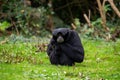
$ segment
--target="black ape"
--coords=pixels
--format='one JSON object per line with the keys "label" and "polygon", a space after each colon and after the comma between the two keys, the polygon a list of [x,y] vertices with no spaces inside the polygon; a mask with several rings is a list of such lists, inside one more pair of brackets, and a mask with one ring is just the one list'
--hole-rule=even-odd
{"label": "black ape", "polygon": [[81,43],[81,41],[77,33],[73,30],[71,30],[67,28],[58,28],[60,29],[55,29],[52,34],[53,34],[53,36],[51,40],[49,46],[48,44],[47,53],[50,59],[51,64],[52,64],[59,65],[57,64],[63,65],[67,65],[71,66],[75,64],[75,62],[83,62],[84,56],[84,51],[83,47]]}

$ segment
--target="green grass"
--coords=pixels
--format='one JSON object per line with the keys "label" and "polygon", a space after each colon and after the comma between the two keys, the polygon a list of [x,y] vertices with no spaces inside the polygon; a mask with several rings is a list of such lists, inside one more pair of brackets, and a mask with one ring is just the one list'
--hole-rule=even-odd
{"label": "green grass", "polygon": [[[23,42],[11,43],[8,41],[8,42],[1,45],[0,46],[0,80],[119,80],[120,78],[120,40],[119,40],[116,42],[107,42],[98,40],[91,40],[83,39],[82,41],[85,51],[85,59],[83,63],[76,63],[76,65],[71,67],[69,66],[59,66],[51,65],[49,61],[49,59],[45,51],[40,52],[36,51],[39,49],[35,46],[37,43],[27,42],[28,43]],[[43,43],[45,42],[41,42],[39,43]],[[48,41],[47,39],[46,41]]]}

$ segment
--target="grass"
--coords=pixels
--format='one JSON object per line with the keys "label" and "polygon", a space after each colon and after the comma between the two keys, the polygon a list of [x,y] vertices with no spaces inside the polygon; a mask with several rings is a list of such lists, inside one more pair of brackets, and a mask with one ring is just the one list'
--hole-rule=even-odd
{"label": "grass", "polygon": [[[45,51],[43,50],[41,51],[37,49],[39,48],[35,46],[38,45],[38,43],[36,42],[23,42],[18,40],[16,43],[15,41],[15,43],[9,40],[5,43],[1,45],[0,46],[0,80],[119,80],[120,78],[120,40],[119,40],[116,42],[107,42],[99,40],[94,40],[82,39],[82,41],[85,51],[85,59],[83,63],[76,63],[76,65],[71,67],[69,66],[60,66],[51,65],[49,61],[49,59]],[[39,44],[45,43],[49,40],[38,40]],[[42,48],[42,47],[46,49],[47,48],[41,45],[42,46],[38,46]]]}

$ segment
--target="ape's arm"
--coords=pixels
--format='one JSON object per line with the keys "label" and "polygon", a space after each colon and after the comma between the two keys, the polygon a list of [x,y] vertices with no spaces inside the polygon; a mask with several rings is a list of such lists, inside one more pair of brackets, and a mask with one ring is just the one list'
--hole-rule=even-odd
{"label": "ape's arm", "polygon": [[47,47],[47,53],[49,57],[50,55],[54,50],[55,44],[54,46],[55,42],[54,39],[51,39],[51,40]]}
{"label": "ape's arm", "polygon": [[82,62],[84,58],[84,52],[83,48],[78,46],[74,47],[72,45],[68,44],[64,44],[64,46],[62,46],[62,49],[64,53],[65,54],[74,61],[77,62]]}
{"label": "ape's arm", "polygon": [[49,44],[47,49],[47,53],[50,59],[51,64],[57,64],[55,65],[59,64],[58,52],[57,54],[56,52],[57,46],[56,48],[55,43],[53,39],[52,38],[50,44]]}
{"label": "ape's arm", "polygon": [[65,43],[61,45],[61,47],[64,53],[69,57],[76,62],[82,62],[84,58],[84,49],[81,43],[81,41],[78,35],[75,31],[71,31],[70,34],[71,34],[69,40]]}
{"label": "ape's arm", "polygon": [[49,56],[51,64],[55,64],[55,65],[59,64],[59,59],[57,55],[53,53],[55,52],[53,51]]}

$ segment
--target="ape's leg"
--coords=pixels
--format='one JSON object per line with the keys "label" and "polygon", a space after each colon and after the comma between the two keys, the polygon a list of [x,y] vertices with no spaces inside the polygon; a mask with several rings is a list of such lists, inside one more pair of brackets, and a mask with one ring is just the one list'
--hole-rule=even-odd
{"label": "ape's leg", "polygon": [[55,51],[54,51],[50,54],[49,58],[50,58],[51,65],[52,64],[58,65],[59,63],[59,59],[57,55],[56,56]]}
{"label": "ape's leg", "polygon": [[62,54],[59,59],[61,65],[66,65],[70,66],[74,65],[74,62],[71,60],[73,59],[71,59],[67,56],[64,54]]}

